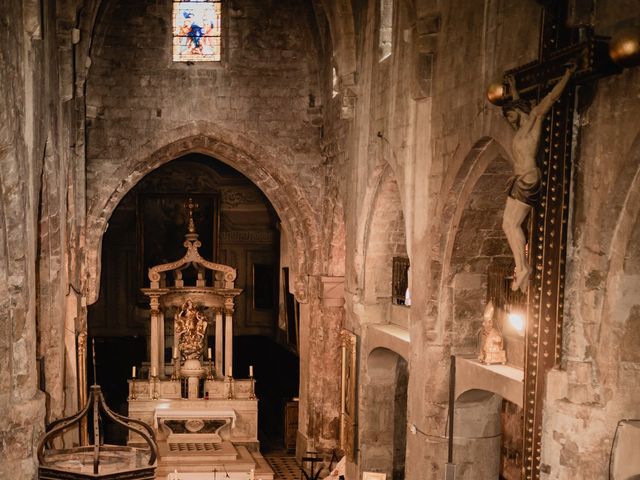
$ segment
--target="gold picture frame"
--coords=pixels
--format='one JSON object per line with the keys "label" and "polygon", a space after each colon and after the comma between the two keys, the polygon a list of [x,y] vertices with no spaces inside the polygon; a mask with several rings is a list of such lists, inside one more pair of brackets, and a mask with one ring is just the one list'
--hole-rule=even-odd
{"label": "gold picture frame", "polygon": [[340,436],[340,447],[351,462],[355,459],[356,402],[356,392],[357,354],[356,356],[357,339],[356,335],[347,330],[341,330],[341,348],[342,358],[341,381],[341,413]]}

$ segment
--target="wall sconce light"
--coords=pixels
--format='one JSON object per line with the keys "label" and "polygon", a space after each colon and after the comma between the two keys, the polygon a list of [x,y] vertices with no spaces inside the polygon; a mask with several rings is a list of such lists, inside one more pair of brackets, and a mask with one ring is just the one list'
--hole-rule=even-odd
{"label": "wall sconce light", "polygon": [[526,321],[525,320],[525,315],[521,312],[517,310],[509,311],[508,315],[507,315],[509,322],[514,329],[520,334],[524,333]]}

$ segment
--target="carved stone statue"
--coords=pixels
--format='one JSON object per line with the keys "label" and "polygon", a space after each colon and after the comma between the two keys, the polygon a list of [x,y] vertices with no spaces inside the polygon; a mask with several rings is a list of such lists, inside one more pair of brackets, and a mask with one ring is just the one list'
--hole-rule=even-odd
{"label": "carved stone statue", "polygon": [[174,320],[175,329],[178,339],[179,350],[186,360],[195,359],[199,359],[202,354],[204,346],[204,339],[208,323],[204,314],[195,307],[191,299],[187,299],[182,306],[179,312],[175,313]]}
{"label": "carved stone statue", "polygon": [[506,364],[506,353],[504,349],[504,343],[502,335],[499,330],[494,327],[494,317],[495,309],[491,299],[487,304],[484,311],[482,328],[481,333],[480,352],[477,360],[484,364]]}
{"label": "carved stone statue", "polygon": [[515,262],[515,275],[510,289],[526,291],[531,270],[526,259],[525,249],[526,241],[521,225],[537,202],[540,195],[541,173],[536,164],[536,156],[541,136],[543,122],[545,117],[564,90],[576,66],[571,65],[560,80],[554,87],[533,109],[528,102],[521,99],[518,94],[513,76],[509,78],[509,85],[513,100],[503,107],[503,113],[513,128],[517,130],[512,143],[512,151],[514,176],[510,181],[507,201],[504,213],[502,226],[513,254]]}

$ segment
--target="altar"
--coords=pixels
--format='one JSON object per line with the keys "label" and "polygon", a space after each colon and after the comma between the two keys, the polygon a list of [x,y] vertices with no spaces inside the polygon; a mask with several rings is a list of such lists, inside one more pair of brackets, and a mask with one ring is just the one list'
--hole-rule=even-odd
{"label": "altar", "polygon": [[[234,298],[243,291],[234,287],[237,271],[232,267],[207,261],[197,252],[200,246],[193,219],[193,211],[198,206],[190,200],[187,206],[189,220],[184,245],[187,250],[181,260],[151,267],[148,272],[150,286],[141,290],[149,298],[150,338],[150,359],[147,377],[138,380],[134,366],[129,380],[128,413],[131,418],[142,420],[153,428],[158,445],[158,463],[156,479],[214,479],[218,473],[221,478],[272,480],[275,475],[259,451],[258,430],[258,400],[255,395],[254,367],[249,367],[248,378],[235,378],[233,367],[233,324]],[[193,269],[194,285],[188,285],[183,276],[186,269]],[[142,438],[131,432],[127,444],[134,446],[142,442]],[[212,348],[207,345],[209,325],[213,329],[215,340]],[[172,363],[165,363],[165,349],[172,351]],[[173,328],[173,339],[165,339],[166,328]]]}

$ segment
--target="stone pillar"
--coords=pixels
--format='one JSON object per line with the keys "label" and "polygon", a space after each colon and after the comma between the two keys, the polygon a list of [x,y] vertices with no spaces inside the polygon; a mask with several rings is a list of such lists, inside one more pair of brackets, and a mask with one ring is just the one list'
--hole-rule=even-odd
{"label": "stone pillar", "polygon": [[215,317],[215,367],[217,376],[223,376],[225,373],[223,369],[223,320],[222,309],[217,309]]}
{"label": "stone pillar", "polygon": [[317,290],[317,300],[311,297],[310,305],[308,335],[309,341],[300,347],[308,348],[308,352],[301,352],[308,360],[302,373],[301,383],[307,381],[306,408],[308,419],[305,436],[301,431],[301,436],[306,439],[307,445],[298,445],[298,452],[311,448],[320,452],[328,452],[338,447],[339,439],[340,417],[341,340],[340,333],[344,323],[344,277],[317,276],[309,278],[309,290]]}

